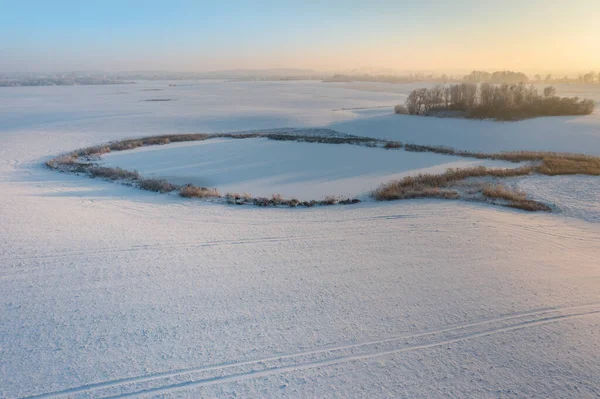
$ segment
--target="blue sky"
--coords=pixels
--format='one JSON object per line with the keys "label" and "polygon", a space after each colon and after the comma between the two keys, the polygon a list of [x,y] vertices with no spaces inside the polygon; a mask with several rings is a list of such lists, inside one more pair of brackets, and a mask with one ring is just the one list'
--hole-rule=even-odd
{"label": "blue sky", "polygon": [[237,68],[300,67],[323,69],[339,69],[357,67],[387,67],[401,69],[430,69],[484,67],[539,67],[553,62],[555,68],[600,67],[600,57],[593,46],[600,42],[600,29],[596,19],[600,13],[600,3],[595,0],[574,0],[569,2],[549,0],[461,1],[350,1],[242,1],[216,2],[190,1],[8,1],[0,0],[0,71],[29,70],[64,70],[97,68],[109,70],[142,69],[201,70]]}

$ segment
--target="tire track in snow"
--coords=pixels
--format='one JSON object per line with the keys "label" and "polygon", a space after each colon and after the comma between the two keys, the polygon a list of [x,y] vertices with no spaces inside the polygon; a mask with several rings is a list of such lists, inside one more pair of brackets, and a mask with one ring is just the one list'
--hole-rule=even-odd
{"label": "tire track in snow", "polygon": [[343,345],[246,361],[226,363],[211,366],[177,370],[99,382],[23,398],[21,399],[34,399],[84,396],[98,398],[119,398],[150,394],[159,394],[176,390],[269,376],[277,374],[328,366],[347,362],[365,360],[376,357],[436,347],[493,335],[580,317],[600,314],[600,303],[568,307],[540,309],[534,311],[512,314],[501,317],[462,324],[440,329],[353,344]]}

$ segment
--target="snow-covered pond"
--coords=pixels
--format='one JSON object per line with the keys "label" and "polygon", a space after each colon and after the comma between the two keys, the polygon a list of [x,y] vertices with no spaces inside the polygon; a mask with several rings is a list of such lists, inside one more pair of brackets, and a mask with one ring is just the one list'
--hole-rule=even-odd
{"label": "snow-covered pond", "polygon": [[304,200],[320,199],[329,195],[345,197],[365,197],[382,183],[416,173],[441,173],[450,168],[482,166],[509,168],[518,167],[516,163],[463,158],[432,153],[420,153],[342,144],[326,144],[274,141],[263,138],[251,139],[214,139],[201,142],[180,143],[141,148],[130,151],[114,152],[103,156],[103,165],[139,171],[143,176],[162,178],[177,184],[190,183],[206,187],[215,187],[224,192],[250,193],[255,196],[270,196],[277,193],[289,198]]}

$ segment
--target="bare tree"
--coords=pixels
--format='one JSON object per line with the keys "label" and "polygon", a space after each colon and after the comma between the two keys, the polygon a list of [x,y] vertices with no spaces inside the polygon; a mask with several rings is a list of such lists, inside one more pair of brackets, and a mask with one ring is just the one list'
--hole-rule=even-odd
{"label": "bare tree", "polygon": [[434,108],[440,107],[443,102],[444,86],[439,84],[428,90],[427,90],[425,98],[426,103],[425,104],[425,110],[426,112]]}
{"label": "bare tree", "polygon": [[413,115],[421,115],[424,111],[424,106],[427,93],[427,89],[423,88],[421,89],[416,89],[411,92],[407,98],[406,103],[406,107],[409,113]]}
{"label": "bare tree", "polygon": [[553,86],[549,86],[545,88],[544,89],[543,93],[546,98],[552,97],[556,94],[556,90]]}
{"label": "bare tree", "polygon": [[527,96],[527,90],[526,86],[522,83],[519,83],[519,84],[511,86],[512,98],[511,105],[515,104],[513,105],[519,106],[524,103]]}
{"label": "bare tree", "polygon": [[535,100],[539,98],[539,94],[536,87],[533,85],[529,85],[531,86],[528,86],[526,91],[525,94],[525,102],[530,103],[534,102]]}
{"label": "bare tree", "polygon": [[450,87],[448,87],[444,86],[443,99],[444,97],[444,105],[445,107],[449,107],[451,103],[451,100]]}
{"label": "bare tree", "polygon": [[463,95],[465,104],[467,108],[472,108],[476,105],[477,99],[477,85],[472,83],[463,83],[461,88],[464,94]]}
{"label": "bare tree", "polygon": [[489,107],[493,106],[494,92],[494,86],[488,83],[482,83],[479,88],[480,94],[480,104],[485,107]]}
{"label": "bare tree", "polygon": [[593,71],[586,74],[582,76],[583,83],[588,84],[594,84],[595,74]]}

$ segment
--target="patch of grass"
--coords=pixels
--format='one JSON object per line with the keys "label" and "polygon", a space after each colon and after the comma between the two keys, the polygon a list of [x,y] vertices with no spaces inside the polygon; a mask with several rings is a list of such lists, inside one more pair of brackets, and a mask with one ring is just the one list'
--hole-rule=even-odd
{"label": "patch of grass", "polygon": [[57,169],[61,167],[61,166],[70,165],[68,166],[73,165],[77,161],[77,157],[70,154],[66,154],[68,155],[63,155],[46,161],[46,166],[52,169]]}
{"label": "patch of grass", "polygon": [[509,202],[506,206],[512,208],[519,209],[532,212],[541,211],[547,212],[551,212],[552,210],[550,207],[542,203],[533,200],[525,199],[514,201]]}
{"label": "patch of grass", "polygon": [[164,193],[175,191],[179,187],[163,179],[141,179],[138,183],[139,187],[143,190]]}
{"label": "patch of grass", "polygon": [[141,175],[136,171],[130,171],[117,167],[113,168],[111,167],[107,167],[93,166],[88,169],[88,172],[91,177],[95,177],[106,178],[112,180],[139,180]]}
{"label": "patch of grass", "polygon": [[513,169],[491,169],[481,166],[477,167],[458,169],[449,169],[445,172],[440,174],[421,174],[414,176],[409,176],[402,179],[383,184],[373,191],[372,195],[376,200],[383,201],[414,198],[437,198],[454,199],[460,196],[457,191],[449,188],[455,183],[469,178],[482,177],[509,177],[526,175],[531,173],[532,169],[528,167]]}
{"label": "patch of grass", "polygon": [[227,193],[225,196],[226,202],[229,204],[235,204],[240,205],[245,204],[251,201],[252,200],[252,196],[250,194],[246,193],[242,194],[236,193]]}
{"label": "patch of grass", "polygon": [[199,187],[191,184],[187,184],[179,189],[180,196],[187,198],[216,198],[221,196],[217,189],[211,188]]}
{"label": "patch of grass", "polygon": [[[473,168],[457,169],[449,169],[443,174],[422,174],[383,184],[371,194],[377,201],[385,201],[405,199],[426,198],[458,199],[462,197],[461,193],[455,189],[465,180],[470,178],[493,177],[498,178],[527,175],[533,172],[533,167],[526,167],[514,169],[489,169],[482,166]],[[494,185],[490,184],[483,185],[475,184],[468,184],[473,191],[470,196],[479,191],[485,198],[502,200],[507,202],[500,205],[531,211],[552,211],[549,207],[539,202],[525,198],[526,194],[520,191],[511,189],[498,184]]]}
{"label": "patch of grass", "polygon": [[579,159],[555,157],[553,158],[545,158],[537,169],[539,173],[552,176],[557,175],[567,175],[578,174],[593,175],[597,176],[600,175],[600,158],[592,159]]}
{"label": "patch of grass", "polygon": [[410,144],[406,144],[404,147],[406,151],[415,152],[432,152],[441,154],[456,155],[456,150],[450,147],[440,146],[432,146],[422,145]]}
{"label": "patch of grass", "polygon": [[143,144],[141,140],[125,140],[123,141],[115,142],[109,144],[109,148],[113,151],[123,151],[141,147]]}
{"label": "patch of grass", "polygon": [[509,201],[521,201],[526,199],[526,194],[522,191],[511,189],[503,185],[499,184],[491,185],[493,184],[488,184],[483,187],[482,194],[487,197],[494,199],[501,199]]}
{"label": "patch of grass", "polygon": [[71,154],[71,155],[76,157],[80,157],[99,156],[103,154],[108,153],[111,151],[110,147],[107,145],[100,145],[98,146],[94,146],[81,149]]}
{"label": "patch of grass", "polygon": [[427,198],[457,199],[460,197],[457,191],[438,187],[434,187],[421,184],[415,184],[408,186],[404,186],[393,182],[391,183],[383,184],[371,194],[378,201],[386,201],[406,199]]}

